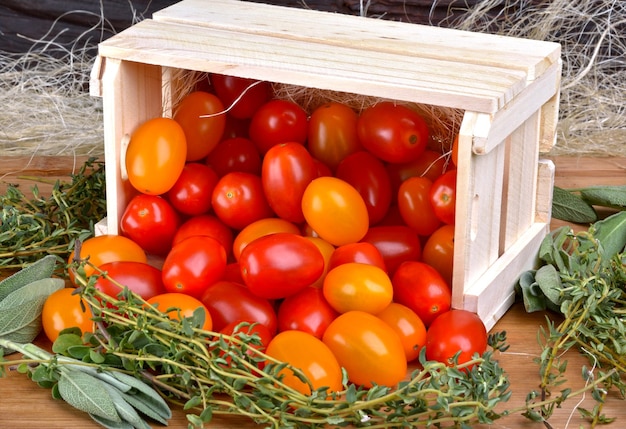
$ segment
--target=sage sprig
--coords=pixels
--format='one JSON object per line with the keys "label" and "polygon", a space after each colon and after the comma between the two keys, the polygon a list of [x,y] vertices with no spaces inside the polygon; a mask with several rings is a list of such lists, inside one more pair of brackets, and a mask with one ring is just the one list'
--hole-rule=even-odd
{"label": "sage sprig", "polygon": [[602,207],[621,211],[626,210],[626,185],[622,186],[608,186],[595,186],[577,189],[565,189],[556,186],[553,188],[552,217],[569,222],[580,224],[590,224],[597,221],[599,217],[596,207]]}

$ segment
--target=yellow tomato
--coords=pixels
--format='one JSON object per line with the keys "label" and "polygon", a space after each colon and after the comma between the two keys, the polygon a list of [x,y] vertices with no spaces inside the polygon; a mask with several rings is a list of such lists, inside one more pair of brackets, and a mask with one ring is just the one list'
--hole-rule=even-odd
{"label": "yellow tomato", "polygon": [[379,267],[369,264],[348,262],[334,267],[326,275],[323,285],[324,296],[330,305],[339,313],[343,313],[353,310],[358,310],[373,314],[380,312],[391,303],[393,296],[393,289],[391,280],[385,271]]}

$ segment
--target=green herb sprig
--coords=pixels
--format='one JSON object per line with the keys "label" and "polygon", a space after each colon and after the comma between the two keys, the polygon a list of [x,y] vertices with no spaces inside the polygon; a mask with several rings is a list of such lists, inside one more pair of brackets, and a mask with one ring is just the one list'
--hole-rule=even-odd
{"label": "green herb sprig", "polygon": [[553,190],[552,217],[569,222],[580,224],[588,224],[595,222],[600,218],[596,207],[601,207],[621,211],[626,210],[626,185],[622,186],[608,186],[595,186],[576,189],[565,189],[555,186]]}

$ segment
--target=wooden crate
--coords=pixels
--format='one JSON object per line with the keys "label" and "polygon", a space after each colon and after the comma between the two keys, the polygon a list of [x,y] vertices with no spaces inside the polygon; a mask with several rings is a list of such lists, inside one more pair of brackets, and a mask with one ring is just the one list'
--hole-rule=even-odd
{"label": "wooden crate", "polygon": [[514,301],[513,286],[520,273],[533,266],[538,248],[549,227],[554,168],[551,162],[538,160],[540,153],[549,149],[555,140],[561,66],[558,44],[307,10],[229,0],[185,0],[159,12],[99,45],[99,56],[92,73],[91,93],[103,97],[107,173],[108,217],[100,232],[118,233],[118,222],[131,192],[121,170],[125,142],[136,127],[145,120],[171,113],[172,98],[177,95],[174,76],[181,70],[211,72],[301,86],[360,94],[463,110],[460,133],[453,287],[453,307],[475,311],[490,329]]}

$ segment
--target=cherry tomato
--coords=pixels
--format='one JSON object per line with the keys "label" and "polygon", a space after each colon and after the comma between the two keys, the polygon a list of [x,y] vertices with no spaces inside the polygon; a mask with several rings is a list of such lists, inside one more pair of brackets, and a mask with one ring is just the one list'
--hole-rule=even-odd
{"label": "cherry tomato", "polygon": [[382,320],[371,314],[360,311],[350,311],[337,317],[328,327],[323,336],[323,341],[332,351],[340,365],[345,368],[350,381],[356,384],[369,388],[375,384],[385,386],[392,387],[396,385],[406,376],[407,366],[404,349],[400,339],[393,329]]}
{"label": "cherry tomato", "polygon": [[249,131],[249,135],[252,141],[256,144],[259,151],[263,155],[273,146],[277,144],[289,142],[305,143],[307,135],[307,116],[305,111],[297,104],[287,100],[273,99],[264,104],[256,111],[251,120]]}
{"label": "cherry tomato", "polygon": [[438,229],[429,237],[424,245],[423,250],[422,260],[436,269],[446,281],[449,286],[452,286],[454,255],[454,237],[455,229],[454,225],[443,225]]}
{"label": "cherry tomato", "polygon": [[426,358],[444,363],[452,366],[454,356],[459,352],[458,360],[459,364],[469,361],[475,353],[481,355],[487,350],[487,332],[485,326],[481,320],[475,313],[460,309],[452,309],[436,318],[429,327],[426,336]]}
{"label": "cherry tomato", "polygon": [[146,301],[150,305],[154,307],[158,310],[166,314],[171,320],[181,320],[181,318],[189,318],[193,316],[195,311],[199,308],[204,309],[204,322],[201,328],[206,331],[211,331],[213,328],[212,316],[209,310],[198,299],[184,293],[178,293],[175,292],[156,295]]}
{"label": "cherry tomato", "polygon": [[53,342],[57,339],[61,331],[70,328],[79,328],[83,333],[88,332],[93,332],[94,328],[93,324],[91,311],[86,307],[82,307],[80,295],[73,293],[77,290],[73,288],[64,288],[56,291],[49,295],[43,305],[41,317],[42,326],[45,334],[48,339]]}
{"label": "cherry tomato", "polygon": [[459,137],[460,136],[456,135],[453,141],[453,143],[451,149],[451,161],[453,165],[458,167],[458,153]]}
{"label": "cherry tomato", "polygon": [[210,80],[217,95],[221,99],[228,109],[229,114],[236,118],[251,118],[257,109],[271,98],[271,87],[268,82],[214,73],[210,75]]}
{"label": "cherry tomato", "polygon": [[322,289],[314,287],[308,287],[287,297],[281,302],[277,312],[278,328],[279,331],[293,330],[301,330],[321,339],[327,327],[339,314],[326,300],[324,297]]}
{"label": "cherry tomato", "polygon": [[391,182],[393,194],[396,194],[402,182],[412,177],[423,177],[434,181],[447,170],[446,159],[441,153],[427,148],[416,160],[404,163],[390,163],[385,166]]}
{"label": "cherry tomato", "polygon": [[359,241],[367,232],[369,225],[369,219],[366,204],[357,190],[345,181],[334,177],[319,177],[311,182],[305,190],[302,199],[302,209],[306,221],[315,232],[323,239],[336,246]]}
{"label": "cherry tomato", "polygon": [[233,244],[233,254],[236,260],[239,260],[242,250],[251,242],[263,236],[280,232],[285,232],[295,234],[299,234],[299,230],[296,225],[284,219],[278,218],[263,218],[249,224],[240,231],[235,238]]}
{"label": "cherry tomato", "polygon": [[99,290],[112,297],[117,297],[122,290],[114,281],[127,288],[145,300],[159,294],[166,293],[163,283],[161,270],[144,262],[126,261],[116,261],[104,264],[99,267],[101,270],[106,272],[109,278],[99,277],[94,285]]}
{"label": "cherry tomato", "polygon": [[457,170],[450,170],[442,175],[436,180],[434,182],[430,192],[430,200],[435,213],[440,220],[447,224],[454,224],[455,220],[456,192],[456,186]]}
{"label": "cherry tomato", "polygon": [[401,340],[404,349],[407,362],[412,361],[418,357],[422,348],[426,342],[426,328],[423,322],[415,312],[408,307],[398,303],[393,302],[375,316],[379,318],[392,327]]}
{"label": "cherry tomato", "polygon": [[421,236],[430,236],[442,223],[435,213],[430,200],[430,193],[432,186],[432,181],[425,177],[410,177],[401,184],[398,193],[398,207],[402,218],[405,224],[412,228],[415,232]]}
{"label": "cherry tomato", "polygon": [[288,367],[279,372],[283,383],[303,394],[310,395],[313,391],[325,387],[331,392],[337,392],[343,390],[342,383],[342,372],[339,363],[327,345],[314,336],[302,331],[290,330],[278,333],[267,347],[266,354],[281,362],[287,363],[292,367],[301,371],[309,383],[305,383]]}
{"label": "cherry tomato", "polygon": [[418,261],[421,257],[421,244],[418,236],[410,227],[402,225],[394,225],[390,226],[379,226],[371,227],[362,240],[375,246],[383,257],[388,274],[392,276],[401,263],[408,261]]}
{"label": "cherry tomato", "polygon": [[[227,113],[226,116],[226,120],[225,129],[222,137],[222,141],[229,139],[242,137],[248,139],[249,135],[249,131],[250,119],[241,119],[235,118],[231,115]],[[257,151],[255,145],[255,151],[259,152]]]}
{"label": "cherry tomato", "polygon": [[262,182],[260,177],[249,173],[234,172],[224,175],[217,183],[212,196],[212,206],[215,213],[219,219],[232,228],[240,230],[249,224],[257,220],[270,217],[274,215],[263,192]]}
{"label": "cherry tomato", "polygon": [[335,249],[333,245],[329,243],[325,240],[319,237],[305,236],[305,238],[315,244],[318,249],[321,253],[324,259],[324,269],[322,275],[318,279],[318,280],[311,285],[313,287],[322,288],[325,276],[329,269],[329,264],[330,258]]}
{"label": "cherry tomato", "polygon": [[162,271],[163,282],[167,291],[184,293],[199,298],[208,286],[221,278],[226,268],[226,252],[222,245],[216,239],[206,236],[192,236],[176,244],[167,255],[163,264]]}
{"label": "cherry tomato", "polygon": [[329,270],[344,263],[353,262],[374,265],[386,271],[385,262],[380,252],[373,244],[366,242],[359,242],[355,243],[351,243],[340,246],[335,249],[330,257],[329,264]]}
{"label": "cherry tomato", "polygon": [[221,139],[224,132],[226,118],[223,105],[219,98],[215,95],[204,91],[194,91],[184,97],[175,109],[174,116],[174,120],[179,123],[183,130],[186,138],[187,146],[186,161],[198,161],[206,157],[216,146]]}
{"label": "cherry tomato", "polygon": [[353,309],[375,314],[381,311],[391,303],[393,296],[393,289],[391,281],[386,272],[377,266],[353,262],[338,265],[328,272],[323,283],[323,290],[324,296],[330,305],[340,313],[344,313]]}
{"label": "cherry tomato", "polygon": [[273,335],[277,332],[277,317],[273,305],[266,299],[257,296],[251,293],[248,288],[241,284],[229,281],[218,281],[208,286],[205,290],[201,299],[211,313],[215,330],[220,331],[230,324],[244,321],[252,323],[258,323],[266,326]]}
{"label": "cherry tomato", "polygon": [[329,102],[320,106],[313,111],[309,120],[307,145],[312,156],[329,167],[331,171],[335,171],[340,162],[348,155],[361,149],[357,134],[357,127],[358,115],[353,109],[343,103]]}
{"label": "cherry tomato", "polygon": [[358,121],[357,129],[360,142],[367,150],[382,160],[393,163],[403,163],[412,161],[418,158],[426,148],[429,136],[428,126],[423,118],[410,108],[390,102],[381,102],[365,109],[361,114]]}
{"label": "cherry tomato", "polygon": [[232,230],[216,217],[210,214],[205,214],[192,217],[185,221],[178,229],[174,237],[172,245],[176,245],[186,238],[193,236],[206,236],[214,238],[223,246],[228,256],[231,253],[234,239]]}
{"label": "cherry tomato", "polygon": [[261,176],[264,192],[271,208],[279,217],[294,223],[300,223],[304,221],[301,202],[303,193],[310,182],[317,177],[317,168],[314,160],[303,145],[296,143],[281,143],[270,148],[263,159]]}
{"label": "cherry tomato", "polygon": [[160,196],[140,194],[132,198],[126,207],[120,221],[120,227],[121,233],[142,247],[147,253],[157,255],[165,255],[171,248],[174,236],[180,223],[179,215],[167,200]]}
{"label": "cherry tomato", "polygon": [[368,211],[369,221],[370,225],[374,225],[383,219],[387,212],[391,203],[392,197],[391,183],[388,174],[384,165],[381,161],[369,152],[359,151],[345,157],[338,166],[335,175],[336,177],[345,181],[353,186],[363,198]]}
{"label": "cherry tomato", "polygon": [[238,262],[232,262],[227,265],[225,271],[220,281],[226,281],[238,283],[243,285],[244,283],[241,273],[240,267]]}
{"label": "cherry tomato", "polygon": [[220,178],[230,172],[244,172],[260,176],[262,163],[260,153],[252,141],[244,137],[235,137],[221,141],[206,158],[206,164],[213,168]]}
{"label": "cherry tomato", "polygon": [[263,298],[272,299],[284,298],[312,284],[322,275],[324,268],[324,258],[316,245],[302,236],[290,233],[275,233],[258,238],[251,242],[242,250],[239,260],[242,276],[251,292]]}
{"label": "cherry tomato", "polygon": [[392,278],[394,297],[394,301],[404,305],[413,310],[420,318],[428,327],[436,317],[448,311],[451,306],[451,289],[438,272],[431,266],[422,262],[412,261],[402,263]]}
{"label": "cherry tomato", "polygon": [[167,198],[175,209],[184,214],[193,216],[203,214],[210,211],[212,194],[214,188],[218,180],[218,175],[213,169],[206,165],[195,162],[191,162],[186,164],[177,181],[174,185],[167,193]]}
{"label": "cherry tomato", "polygon": [[[90,263],[96,266],[100,266],[108,262],[121,261],[128,261],[147,262],[147,257],[145,252],[139,245],[129,238],[123,236],[113,235],[100,235],[102,236],[90,237],[82,242],[79,255],[81,259],[89,259]],[[94,273],[94,269],[88,265],[84,265],[84,270],[87,278]],[[73,262],[76,250],[72,250],[68,259],[69,264]],[[76,285],[72,269],[69,274],[73,283]]]}
{"label": "cherry tomato", "polygon": [[154,118],[143,123],[133,132],[125,156],[125,165],[130,183],[135,189],[145,194],[158,195],[166,193],[176,182],[184,167],[187,153],[187,146],[185,134],[182,127],[173,119],[165,118]]}

